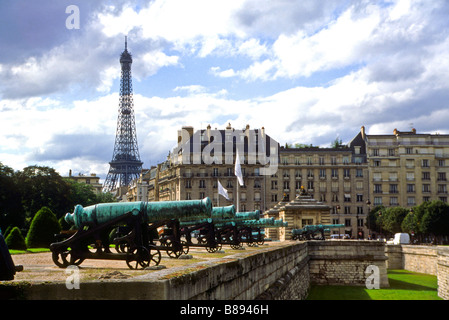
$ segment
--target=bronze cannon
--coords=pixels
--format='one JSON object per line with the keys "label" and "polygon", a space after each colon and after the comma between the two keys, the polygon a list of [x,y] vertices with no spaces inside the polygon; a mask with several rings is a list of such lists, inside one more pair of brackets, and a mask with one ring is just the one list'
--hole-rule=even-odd
{"label": "bronze cannon", "polygon": [[[183,247],[180,239],[179,220],[202,219],[212,216],[212,202],[208,197],[201,200],[170,201],[162,202],[136,202],[114,203],[103,203],[83,208],[80,204],[76,206],[74,212],[66,214],[65,219],[68,223],[73,224],[77,231],[69,238],[59,242],[53,243],[50,246],[54,263],[60,267],[64,268],[71,264],[78,265],[87,259],[125,260],[129,268],[142,269],[152,264],[159,264],[161,257],[160,250],[166,250],[169,255],[179,256],[182,252]],[[111,252],[110,244],[115,244],[116,253]]]}

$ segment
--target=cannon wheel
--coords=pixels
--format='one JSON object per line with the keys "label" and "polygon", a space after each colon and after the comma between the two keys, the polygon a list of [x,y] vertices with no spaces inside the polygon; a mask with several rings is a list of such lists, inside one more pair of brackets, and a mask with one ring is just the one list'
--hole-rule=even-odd
{"label": "cannon wheel", "polygon": [[243,246],[243,244],[241,243],[237,243],[239,244],[232,244],[230,245],[232,249],[237,250],[241,249]]}
{"label": "cannon wheel", "polygon": [[119,242],[115,245],[115,250],[119,253],[125,253],[129,252],[130,246],[130,245],[127,240],[123,240]]}
{"label": "cannon wheel", "polygon": [[[160,251],[155,249],[149,250],[144,247],[133,248],[133,250],[127,254],[126,262],[129,268],[138,270],[139,269],[143,269],[149,266],[153,263],[157,266],[160,262],[161,256]],[[151,253],[152,250],[155,253]]]}
{"label": "cannon wheel", "polygon": [[[182,246],[182,250],[178,251],[174,251],[172,250],[173,244],[171,240],[172,239],[166,239],[164,243],[164,246],[168,248],[167,249],[166,251],[168,256],[172,258],[177,258],[184,253],[184,243],[185,245],[188,244],[184,241],[181,241]],[[187,254],[186,252],[185,254]]]}
{"label": "cannon wheel", "polygon": [[222,246],[222,244],[218,244],[214,247],[210,247],[206,246],[206,251],[210,253],[214,253],[220,250],[221,250]]}
{"label": "cannon wheel", "polygon": [[62,268],[66,268],[70,265],[80,265],[84,260],[84,258],[78,257],[72,255],[71,250],[66,250],[64,251],[52,252],[52,259],[55,264],[59,267]]}

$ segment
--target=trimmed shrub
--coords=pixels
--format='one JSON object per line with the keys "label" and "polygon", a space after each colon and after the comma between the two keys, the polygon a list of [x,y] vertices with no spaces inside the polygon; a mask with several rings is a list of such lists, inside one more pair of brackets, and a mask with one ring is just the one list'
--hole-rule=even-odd
{"label": "trimmed shrub", "polygon": [[18,227],[14,227],[8,234],[8,235],[5,240],[6,243],[8,247],[8,249],[22,250],[26,250],[27,249],[25,241],[25,239],[22,234],[19,228]]}
{"label": "trimmed shrub", "polygon": [[55,214],[47,207],[42,207],[35,215],[31,223],[26,239],[26,244],[28,248],[48,248],[51,243],[55,242],[55,234],[58,234],[61,230],[61,226]]}

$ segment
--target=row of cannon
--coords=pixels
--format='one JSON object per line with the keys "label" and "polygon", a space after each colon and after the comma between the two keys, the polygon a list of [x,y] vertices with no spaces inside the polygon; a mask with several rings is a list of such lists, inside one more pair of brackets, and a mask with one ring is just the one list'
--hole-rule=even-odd
{"label": "row of cannon", "polygon": [[286,227],[287,223],[273,218],[265,219],[261,218],[258,210],[251,212],[240,212],[236,213],[234,205],[223,207],[213,207],[209,197],[199,200],[170,201],[160,202],[144,202],[104,203],[86,207],[79,205],[75,206],[74,212],[66,214],[65,219],[69,224],[73,225],[74,233],[65,233],[58,235],[58,241],[51,244],[52,259],[57,266],[64,268],[70,265],[78,265],[87,259],[124,260],[130,269],[142,269],[152,265],[158,265],[161,260],[161,251],[165,251],[171,257],[176,258],[183,254],[187,254],[190,247],[203,247],[209,252],[215,252],[221,249],[223,245],[229,245],[234,249],[241,248],[244,242],[251,246],[263,244],[265,235],[263,229],[270,228]]}

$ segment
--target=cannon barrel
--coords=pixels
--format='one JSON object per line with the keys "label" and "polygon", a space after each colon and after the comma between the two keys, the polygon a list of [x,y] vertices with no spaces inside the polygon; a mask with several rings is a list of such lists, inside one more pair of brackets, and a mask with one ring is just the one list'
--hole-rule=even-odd
{"label": "cannon barrel", "polygon": [[223,219],[234,218],[235,216],[235,206],[233,205],[229,205],[231,206],[219,207],[213,207],[212,212],[212,219]]}
{"label": "cannon barrel", "polygon": [[299,235],[304,233],[305,232],[309,231],[311,232],[323,230],[337,228],[341,228],[346,226],[343,224],[336,224],[324,225],[320,224],[318,225],[307,225],[300,229],[292,229],[292,231],[291,231],[293,235]]}
{"label": "cannon barrel", "polygon": [[201,200],[168,201],[156,202],[143,202],[101,203],[84,208],[80,205],[77,205],[73,213],[67,213],[65,219],[69,224],[73,224],[78,228],[85,225],[97,225],[102,224],[127,213],[131,212],[135,215],[142,213],[146,222],[153,222],[171,219],[178,219],[195,220],[210,217],[212,212],[212,201],[207,197]]}
{"label": "cannon barrel", "polygon": [[259,220],[260,218],[260,211],[258,210],[254,210],[256,211],[244,212],[239,212],[235,214],[235,220]]}
{"label": "cannon barrel", "polygon": [[[180,220],[180,226],[186,226],[198,224],[207,222],[212,223],[216,225],[220,225],[225,224],[230,225],[233,223],[238,223],[242,221],[249,220],[258,220],[260,216],[260,212],[261,211],[257,210],[253,212],[243,212],[235,213],[234,217],[230,218],[221,218],[216,212],[215,216],[213,213],[211,218],[200,219],[187,221],[188,220]],[[232,209],[230,208],[225,210],[231,211]],[[228,208],[227,206],[222,208]],[[217,210],[217,212],[221,211],[221,210]],[[219,209],[222,207],[217,207]]]}

